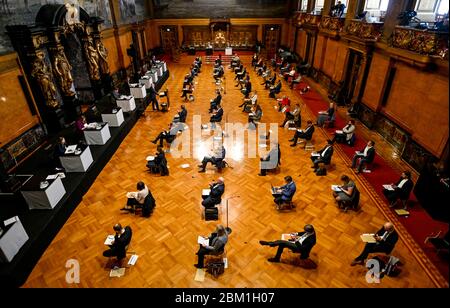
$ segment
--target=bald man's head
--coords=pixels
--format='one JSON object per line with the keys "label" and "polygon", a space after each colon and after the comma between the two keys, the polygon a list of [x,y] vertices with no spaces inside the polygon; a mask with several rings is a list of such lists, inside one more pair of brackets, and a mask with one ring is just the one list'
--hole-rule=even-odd
{"label": "bald man's head", "polygon": [[386,222],[384,225],[384,229],[388,231],[392,231],[394,229],[394,225],[390,222]]}
{"label": "bald man's head", "polygon": [[224,178],[223,177],[219,177],[217,181],[221,183],[224,183]]}

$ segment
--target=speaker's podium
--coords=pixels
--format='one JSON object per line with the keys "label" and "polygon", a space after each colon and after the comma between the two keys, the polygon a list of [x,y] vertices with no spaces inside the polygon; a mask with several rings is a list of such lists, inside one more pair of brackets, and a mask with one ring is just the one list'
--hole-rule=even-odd
{"label": "speaker's podium", "polygon": [[188,55],[195,55],[196,54],[195,47],[191,46],[190,46],[188,50]]}

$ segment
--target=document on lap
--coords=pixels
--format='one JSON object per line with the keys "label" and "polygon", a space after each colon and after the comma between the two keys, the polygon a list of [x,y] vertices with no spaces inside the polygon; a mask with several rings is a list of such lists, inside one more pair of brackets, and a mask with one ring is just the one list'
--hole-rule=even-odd
{"label": "document on lap", "polygon": [[198,244],[203,245],[209,246],[209,239],[207,238],[201,237],[203,236],[198,236],[198,241],[197,239]]}
{"label": "document on lap", "polygon": [[391,186],[393,185],[388,185],[386,184],[381,186],[384,186],[382,187],[390,191],[394,191],[395,189]]}
{"label": "document on lap", "polygon": [[136,198],[137,194],[136,192],[128,192],[127,194],[127,198]]}
{"label": "document on lap", "polygon": [[108,235],[105,240],[104,244],[108,246],[113,244],[114,240],[114,235]]}
{"label": "document on lap", "polygon": [[355,151],[356,155],[360,155],[363,154],[359,151]]}
{"label": "document on lap", "polygon": [[363,234],[360,236],[362,241],[366,243],[376,243],[375,234]]}
{"label": "document on lap", "polygon": [[296,237],[291,234],[282,234],[281,239],[281,240],[290,241],[294,241]]}
{"label": "document on lap", "polygon": [[68,145],[65,151],[65,154],[70,154],[74,153],[77,147],[77,145],[70,145],[69,147]]}
{"label": "document on lap", "polygon": [[331,185],[331,189],[336,192],[338,192],[342,191],[342,190],[339,185]]}
{"label": "document on lap", "polygon": [[335,133],[338,134],[343,134],[343,131],[341,130],[336,130]]}
{"label": "document on lap", "polygon": [[202,191],[202,195],[206,195],[205,196],[210,194],[210,191],[212,190],[208,189],[203,189]]}

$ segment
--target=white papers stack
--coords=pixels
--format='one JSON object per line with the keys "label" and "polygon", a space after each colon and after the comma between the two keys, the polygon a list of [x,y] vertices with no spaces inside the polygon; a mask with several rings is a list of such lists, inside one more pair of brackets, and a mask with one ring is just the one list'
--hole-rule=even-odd
{"label": "white papers stack", "polygon": [[110,244],[111,246],[114,241],[114,235],[108,235],[106,239],[105,240],[104,244],[109,246]]}
{"label": "white papers stack", "polygon": [[11,218],[4,221],[4,226],[6,227],[11,224],[17,221],[18,221],[18,216],[15,216]]}
{"label": "white papers stack", "polygon": [[382,185],[386,190],[392,191],[396,190],[391,186],[393,185]]}
{"label": "white papers stack", "polygon": [[67,146],[65,153],[66,154],[70,154],[74,153],[77,147],[77,145],[69,145],[71,146]]}
{"label": "white papers stack", "polygon": [[360,236],[363,242],[368,243],[376,243],[376,238],[375,240],[374,234],[363,234]]}
{"label": "white papers stack", "polygon": [[331,185],[331,189],[336,192],[339,192],[343,190],[338,186],[340,185]]}
{"label": "white papers stack", "polygon": [[148,161],[152,161],[156,158],[153,156],[149,156],[145,159]]}
{"label": "white papers stack", "polygon": [[204,196],[208,196],[209,195],[211,190],[209,189],[203,189],[202,192],[203,197]]}
{"label": "white papers stack", "polygon": [[46,177],[46,180],[53,180],[57,178],[58,176],[58,174],[52,174],[54,175],[50,175]]}
{"label": "white papers stack", "polygon": [[209,239],[207,238],[201,237],[203,236],[198,236],[198,241],[197,239],[198,244],[203,245],[209,246]]}

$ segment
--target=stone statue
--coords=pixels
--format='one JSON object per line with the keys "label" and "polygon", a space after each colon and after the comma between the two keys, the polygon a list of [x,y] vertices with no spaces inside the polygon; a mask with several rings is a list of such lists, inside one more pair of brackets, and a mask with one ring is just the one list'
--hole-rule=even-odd
{"label": "stone statue", "polygon": [[104,46],[100,39],[98,42],[97,40],[97,51],[100,58],[99,64],[102,72],[104,74],[109,74],[109,68],[107,60],[108,52],[108,51]]}
{"label": "stone statue", "polygon": [[51,77],[51,72],[44,60],[45,56],[43,51],[39,51],[36,53],[36,57],[32,65],[32,69],[31,74],[37,81],[40,87],[45,100],[46,105],[52,108],[58,108],[60,104],[59,103],[56,98],[56,88]]}
{"label": "stone statue", "polygon": [[92,80],[99,80],[100,78],[99,65],[98,66],[99,59],[99,55],[97,51],[94,47],[91,39],[89,41],[85,43],[84,48],[86,58],[88,62],[88,67],[89,75]]}
{"label": "stone statue", "polygon": [[59,85],[60,85],[62,91],[65,96],[72,96],[76,94],[72,89],[73,79],[71,73],[72,68],[68,61],[62,48],[58,48],[57,54],[55,55],[53,65],[53,70]]}

